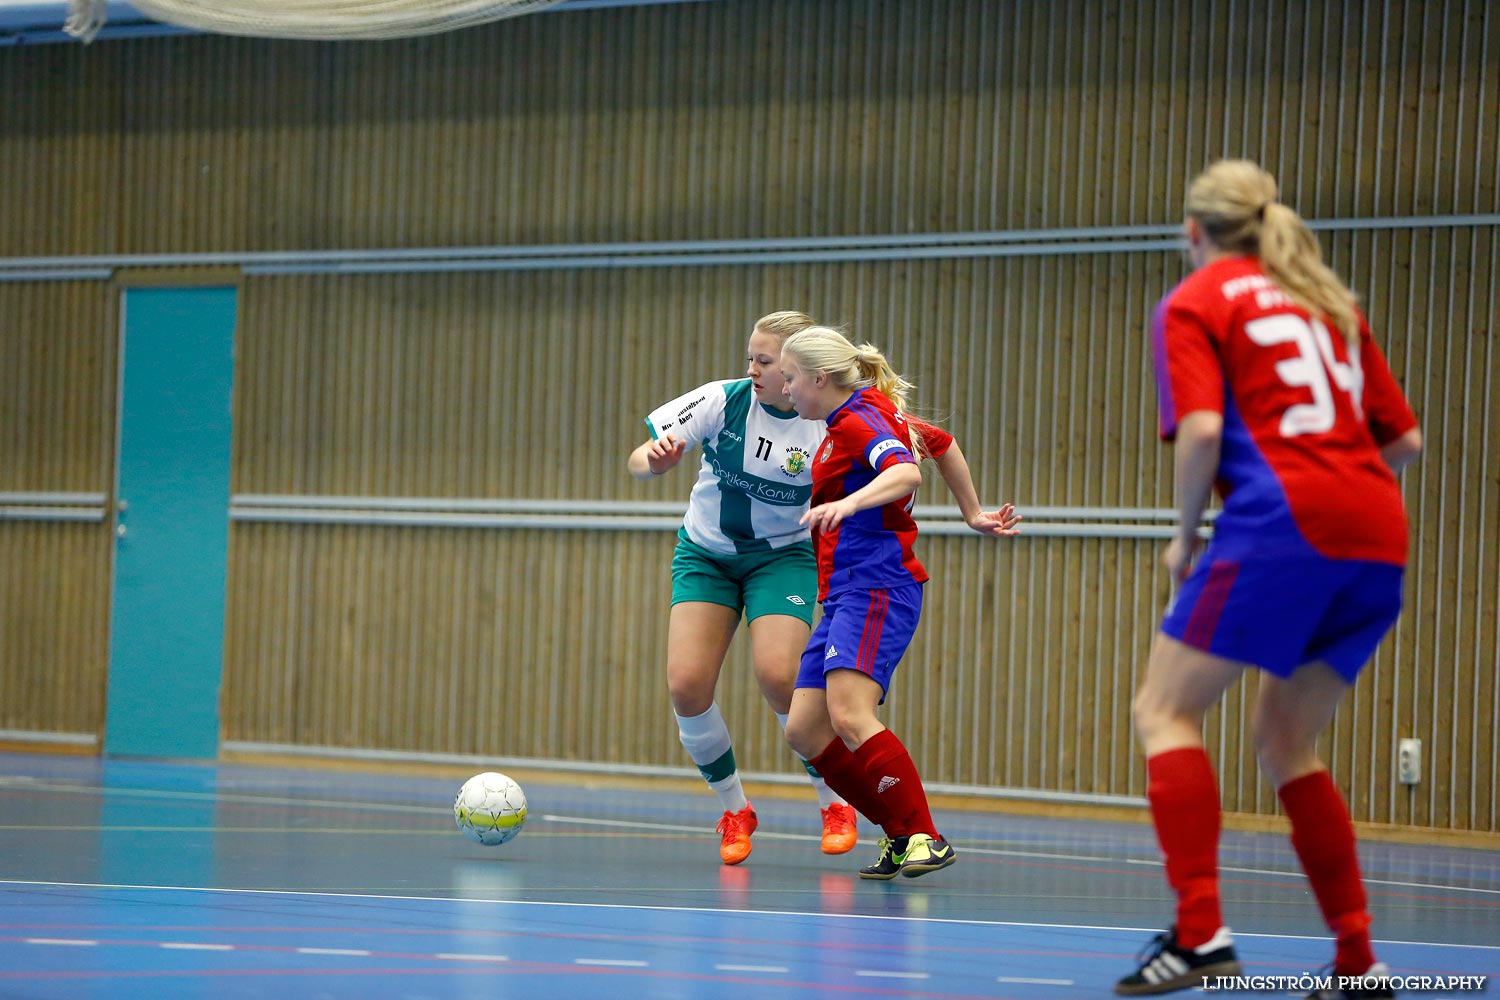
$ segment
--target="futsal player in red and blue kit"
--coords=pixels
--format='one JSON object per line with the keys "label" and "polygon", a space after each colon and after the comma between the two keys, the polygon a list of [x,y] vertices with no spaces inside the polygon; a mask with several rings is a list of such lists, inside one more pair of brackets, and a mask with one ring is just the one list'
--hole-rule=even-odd
{"label": "futsal player in red and blue kit", "polygon": [[[1204,715],[1249,666],[1262,670],[1252,721],[1252,743],[1292,825],[1291,840],[1328,926],[1336,936],[1334,997],[1390,998],[1389,972],[1373,955],[1368,911],[1347,806],[1315,748],[1342,697],[1399,615],[1408,542],[1407,519],[1395,474],[1421,450],[1417,422],[1349,291],[1321,260],[1316,241],[1294,210],[1277,201],[1275,179],[1250,161],[1215,163],[1189,187],[1185,228],[1195,271],[1162,301],[1154,325],[1162,438],[1174,441],[1179,531],[1163,558],[1180,587],[1165,615],[1134,705],[1135,727],[1147,759],[1149,803],[1177,906],[1176,923],[1143,951],[1140,967],[1115,985],[1121,995],[1165,993],[1241,972],[1231,937],[1221,915],[1217,876],[1220,807],[1217,783],[1201,737]],[[1224,500],[1211,542],[1197,562],[1197,529],[1214,482]]]}
{"label": "futsal player in red and blue kit", "polygon": [[[804,519],[812,528],[823,614],[802,657],[786,731],[791,746],[808,759],[836,792],[885,831],[876,863],[860,870],[861,878],[888,880],[898,875],[913,877],[952,865],[956,852],[937,832],[918,773],[904,745],[875,716],[896,667],[911,641],[920,615],[926,572],[912,550],[918,529],[910,511],[920,481],[919,454],[939,458],[955,447],[950,435],[933,426],[910,420],[901,412],[909,386],[872,346],[856,346],[834,329],[814,327],[790,336],[783,345],[781,364],[786,393],[802,418],[827,420],[827,434],[813,461],[811,506]],[[968,518],[970,528],[995,537],[1017,534],[1014,507],[1007,505],[997,512]]]}

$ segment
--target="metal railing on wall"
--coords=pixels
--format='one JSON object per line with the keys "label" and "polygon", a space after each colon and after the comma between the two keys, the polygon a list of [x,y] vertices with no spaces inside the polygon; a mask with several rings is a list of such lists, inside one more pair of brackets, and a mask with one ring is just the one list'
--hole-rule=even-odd
{"label": "metal railing on wall", "polygon": [[95,522],[103,522],[107,516],[106,495],[102,493],[70,492],[0,492],[0,520]]}
{"label": "metal railing on wall", "polygon": [[[366,274],[752,265],[1033,256],[1162,251],[1182,246],[1176,224],[1145,225],[964,232],[716,240],[337,250],[220,252],[20,257],[0,258],[0,281],[110,280],[116,268],[239,267],[249,276],[304,274]],[[1500,213],[1306,220],[1314,231],[1357,231],[1500,226]]]}
{"label": "metal railing on wall", "polygon": [[[231,498],[230,517],[235,522],[290,523],[423,527],[588,530],[613,531],[674,531],[682,524],[685,502],[503,499],[237,494]],[[1021,506],[1024,535],[1036,537],[1069,537],[1170,539],[1176,531],[1177,511],[1167,508]],[[920,531],[929,535],[964,535],[970,533],[957,507],[919,504],[914,509]]]}

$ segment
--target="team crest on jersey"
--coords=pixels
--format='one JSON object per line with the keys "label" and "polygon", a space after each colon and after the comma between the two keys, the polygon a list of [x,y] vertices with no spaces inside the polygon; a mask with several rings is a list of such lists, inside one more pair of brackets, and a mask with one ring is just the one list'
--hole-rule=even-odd
{"label": "team crest on jersey", "polygon": [[819,461],[825,462],[830,458],[833,448],[833,444],[830,439],[825,446]]}
{"label": "team crest on jersey", "polygon": [[788,477],[795,478],[806,469],[808,461],[808,453],[799,447],[795,446],[788,446],[782,470]]}

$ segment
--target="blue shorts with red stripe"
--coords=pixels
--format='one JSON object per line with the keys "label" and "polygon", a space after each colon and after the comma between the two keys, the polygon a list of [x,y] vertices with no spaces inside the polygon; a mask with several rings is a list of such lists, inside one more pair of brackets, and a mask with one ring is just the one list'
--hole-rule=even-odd
{"label": "blue shorts with red stripe", "polygon": [[881,686],[883,700],[895,668],[910,644],[920,617],[923,594],[921,583],[880,589],[854,589],[841,592],[823,601],[823,614],[803,653],[796,688],[826,688],[826,672],[837,669],[852,669],[871,677]]}
{"label": "blue shorts with red stripe", "polygon": [[1401,611],[1404,568],[1387,563],[1330,559],[1318,556],[1244,560],[1213,559],[1212,547],[1186,580],[1166,612],[1160,631],[1190,646],[1227,659],[1255,665],[1282,678],[1290,677],[1297,667],[1315,661],[1326,662],[1348,681],[1353,682]]}

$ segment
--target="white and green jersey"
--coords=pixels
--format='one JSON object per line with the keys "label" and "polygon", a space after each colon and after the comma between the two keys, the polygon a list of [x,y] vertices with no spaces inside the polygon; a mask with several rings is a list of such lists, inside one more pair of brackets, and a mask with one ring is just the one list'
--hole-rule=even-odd
{"label": "white and green jersey", "polygon": [[658,407],[645,419],[656,440],[669,432],[689,444],[702,443],[703,460],[684,521],[684,530],[690,541],[713,552],[729,554],[763,551],[810,540],[809,530],[798,522],[808,508],[812,487],[811,467],[813,458],[827,431],[824,422],[803,420],[793,412],[783,412],[757,402],[749,378],[711,382]]}

